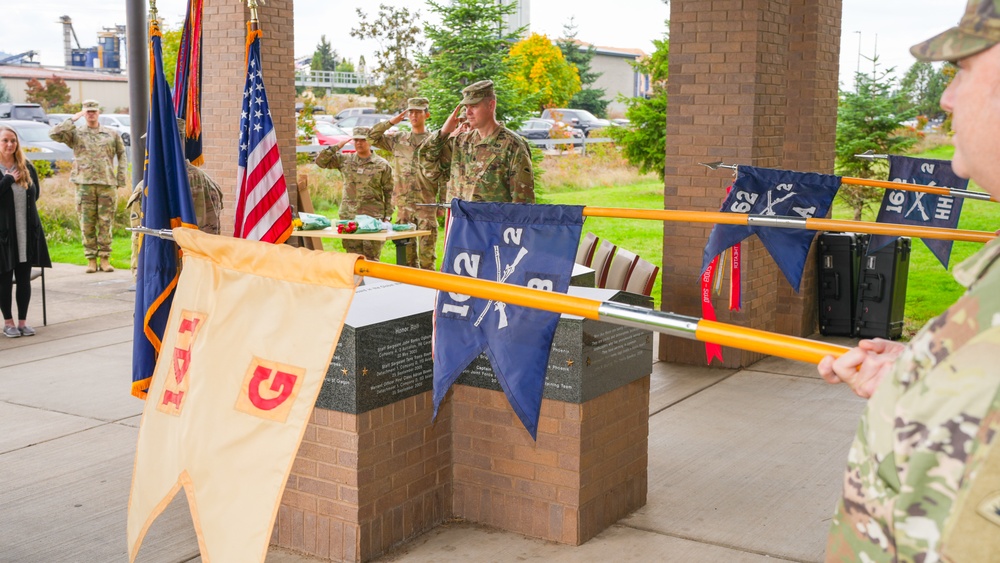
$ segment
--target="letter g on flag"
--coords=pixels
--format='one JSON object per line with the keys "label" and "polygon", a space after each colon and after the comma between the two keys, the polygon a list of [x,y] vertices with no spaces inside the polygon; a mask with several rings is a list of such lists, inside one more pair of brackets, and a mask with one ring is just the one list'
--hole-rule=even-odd
{"label": "letter g on flag", "polygon": [[304,368],[268,361],[254,356],[245,374],[235,406],[236,410],[261,418],[281,423],[285,422],[298,394],[306,372]]}

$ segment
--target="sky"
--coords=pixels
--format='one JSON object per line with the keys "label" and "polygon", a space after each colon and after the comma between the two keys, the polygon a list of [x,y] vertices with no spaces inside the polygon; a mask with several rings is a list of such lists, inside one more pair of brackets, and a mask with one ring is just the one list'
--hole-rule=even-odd
{"label": "sky", "polygon": [[[853,86],[854,71],[872,72],[871,58],[876,54],[882,69],[894,67],[900,75],[915,62],[908,50],[911,45],[955,25],[964,11],[966,0],[843,0],[844,19],[841,40],[841,85],[846,88]],[[651,53],[654,39],[663,38],[670,8],[661,0],[530,0],[530,30],[558,39],[572,15],[578,28],[578,39],[601,46],[638,48]],[[33,49],[39,51],[41,64],[62,65],[64,58],[60,15],[70,15],[80,44],[86,47],[96,45],[96,34],[101,28],[125,23],[125,0],[44,0],[39,4],[12,1],[3,10],[6,22],[23,22],[31,25],[7,25],[0,37],[0,50],[12,54]],[[295,55],[310,56],[324,33],[338,54],[355,62],[362,55],[372,62],[375,44],[350,37],[358,7],[373,17],[380,3],[419,10],[425,21],[433,16],[422,0],[295,0]],[[186,0],[157,0],[157,7],[167,27],[179,27],[183,22]]]}

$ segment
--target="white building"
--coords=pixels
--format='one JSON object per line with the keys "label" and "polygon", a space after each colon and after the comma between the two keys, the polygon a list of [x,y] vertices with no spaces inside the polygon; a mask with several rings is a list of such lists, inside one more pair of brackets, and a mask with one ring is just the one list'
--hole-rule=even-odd
{"label": "white building", "polygon": [[46,79],[57,77],[62,78],[70,89],[70,103],[79,103],[88,99],[94,99],[100,102],[104,111],[110,113],[129,106],[129,95],[127,77],[123,74],[113,74],[82,70],[67,70],[61,67],[51,68],[36,66],[0,65],[0,77],[15,103],[25,103],[27,84],[33,77],[44,85]]}

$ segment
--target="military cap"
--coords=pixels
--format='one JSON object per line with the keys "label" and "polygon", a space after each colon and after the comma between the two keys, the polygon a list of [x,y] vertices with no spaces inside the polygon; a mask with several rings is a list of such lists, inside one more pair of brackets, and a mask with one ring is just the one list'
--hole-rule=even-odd
{"label": "military cap", "polygon": [[476,104],[484,99],[495,97],[494,90],[494,83],[490,80],[483,80],[468,86],[462,90],[463,97],[462,104],[469,105]]}
{"label": "military cap", "polygon": [[963,17],[958,25],[922,43],[911,47],[911,54],[920,61],[956,61],[985,50],[1000,42],[1000,0],[969,0]]}
{"label": "military cap", "polygon": [[100,111],[100,103],[95,100],[91,99],[83,101],[82,107],[83,111]]}
{"label": "military cap", "polygon": [[407,110],[420,110],[427,111],[429,107],[429,103],[428,99],[420,97],[413,98],[409,98],[407,101]]}
{"label": "military cap", "polygon": [[358,140],[359,139],[366,140],[368,136],[370,131],[370,127],[354,127],[352,131],[352,139]]}

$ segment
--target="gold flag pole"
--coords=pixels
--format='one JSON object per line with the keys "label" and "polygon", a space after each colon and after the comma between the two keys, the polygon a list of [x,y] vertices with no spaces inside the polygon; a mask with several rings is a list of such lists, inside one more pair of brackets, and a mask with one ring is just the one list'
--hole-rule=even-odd
{"label": "gold flag pole", "polygon": [[[870,179],[847,177],[841,177],[841,184],[875,187],[886,189],[926,193],[973,200],[998,202],[998,200],[983,192],[975,192],[945,187],[931,186],[919,184],[911,184]],[[737,170],[739,165],[728,165],[720,162],[698,163],[713,170],[721,168]]]}
{"label": "gold flag pole", "polygon": [[[569,314],[619,325],[640,328],[692,340],[698,340],[736,348],[816,364],[826,355],[841,356],[848,348],[822,342],[687,316],[618,303],[601,301],[474,278],[358,259],[353,272],[360,276],[367,276],[517,305],[563,314]],[[127,229],[152,236],[173,240],[172,230],[156,230],[138,227]]]}

